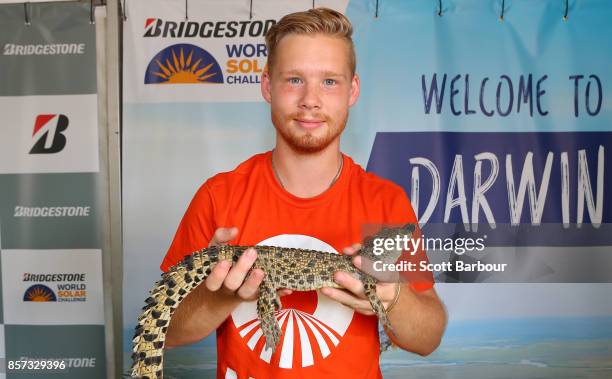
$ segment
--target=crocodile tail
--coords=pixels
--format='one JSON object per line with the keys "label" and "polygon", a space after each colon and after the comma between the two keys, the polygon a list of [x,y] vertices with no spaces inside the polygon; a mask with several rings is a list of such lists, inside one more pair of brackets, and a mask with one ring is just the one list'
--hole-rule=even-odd
{"label": "crocodile tail", "polygon": [[163,379],[163,351],[167,329],[173,313],[184,298],[200,284],[210,273],[213,265],[217,260],[216,248],[208,248],[187,256],[183,260],[163,274],[162,278],[150,292],[151,297],[146,298],[142,313],[139,317],[133,340],[132,369],[132,378],[154,379]]}

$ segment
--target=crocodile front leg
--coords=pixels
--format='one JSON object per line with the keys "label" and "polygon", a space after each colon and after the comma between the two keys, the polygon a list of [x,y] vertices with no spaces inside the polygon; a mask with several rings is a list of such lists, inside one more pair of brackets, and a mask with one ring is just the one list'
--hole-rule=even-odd
{"label": "crocodile front leg", "polygon": [[370,276],[365,276],[363,284],[365,293],[371,305],[374,312],[382,324],[389,332],[394,333],[393,328],[388,318],[383,305],[380,299],[377,295],[376,290],[376,283],[375,279]]}
{"label": "crocodile front leg", "polygon": [[275,316],[275,309],[278,302],[275,288],[268,282],[265,279],[260,286],[260,292],[257,303],[257,312],[260,320],[262,332],[266,340],[265,348],[275,350],[279,342],[282,333]]}

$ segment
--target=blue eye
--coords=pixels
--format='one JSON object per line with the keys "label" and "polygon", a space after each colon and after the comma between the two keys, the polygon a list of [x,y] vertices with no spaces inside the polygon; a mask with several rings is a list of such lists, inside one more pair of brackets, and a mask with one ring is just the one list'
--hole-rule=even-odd
{"label": "blue eye", "polygon": [[336,82],[334,79],[326,79],[325,78],[324,83],[327,86],[331,86],[337,83]]}
{"label": "blue eye", "polygon": [[293,77],[288,79],[289,83],[294,84],[299,84],[301,83],[301,79],[296,77]]}

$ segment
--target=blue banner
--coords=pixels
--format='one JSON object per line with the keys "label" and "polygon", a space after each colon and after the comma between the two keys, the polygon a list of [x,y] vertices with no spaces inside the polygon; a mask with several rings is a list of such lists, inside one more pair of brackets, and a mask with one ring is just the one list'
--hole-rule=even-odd
{"label": "blue banner", "polygon": [[611,166],[612,132],[475,132],[471,133],[451,132],[378,132],[375,138],[367,170],[400,184],[409,196],[421,223],[434,222],[476,224],[481,223],[538,224],[542,223],[597,224],[612,222],[612,207],[604,208],[604,199],[612,199],[612,175],[606,175],[605,168]]}

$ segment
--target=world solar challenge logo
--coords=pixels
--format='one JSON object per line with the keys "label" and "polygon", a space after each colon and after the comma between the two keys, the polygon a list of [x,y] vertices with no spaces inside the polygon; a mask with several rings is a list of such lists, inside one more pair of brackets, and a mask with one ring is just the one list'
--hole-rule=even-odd
{"label": "world solar challenge logo", "polygon": [[56,302],[57,300],[55,293],[48,287],[44,285],[40,284],[36,284],[29,287],[24,294],[23,301],[34,302]]}
{"label": "world solar challenge logo", "polygon": [[223,84],[224,80],[222,71],[220,66],[214,57],[205,50],[197,46],[190,44],[176,44],[165,48],[155,55],[149,63],[145,73],[144,83],[147,84]]}
{"label": "world solar challenge logo", "polygon": [[[23,273],[22,281],[25,283],[30,282],[35,282],[24,292],[23,301],[44,302],[83,302],[87,301],[87,294],[86,273],[27,273]],[[49,285],[40,284],[43,282]]]}

